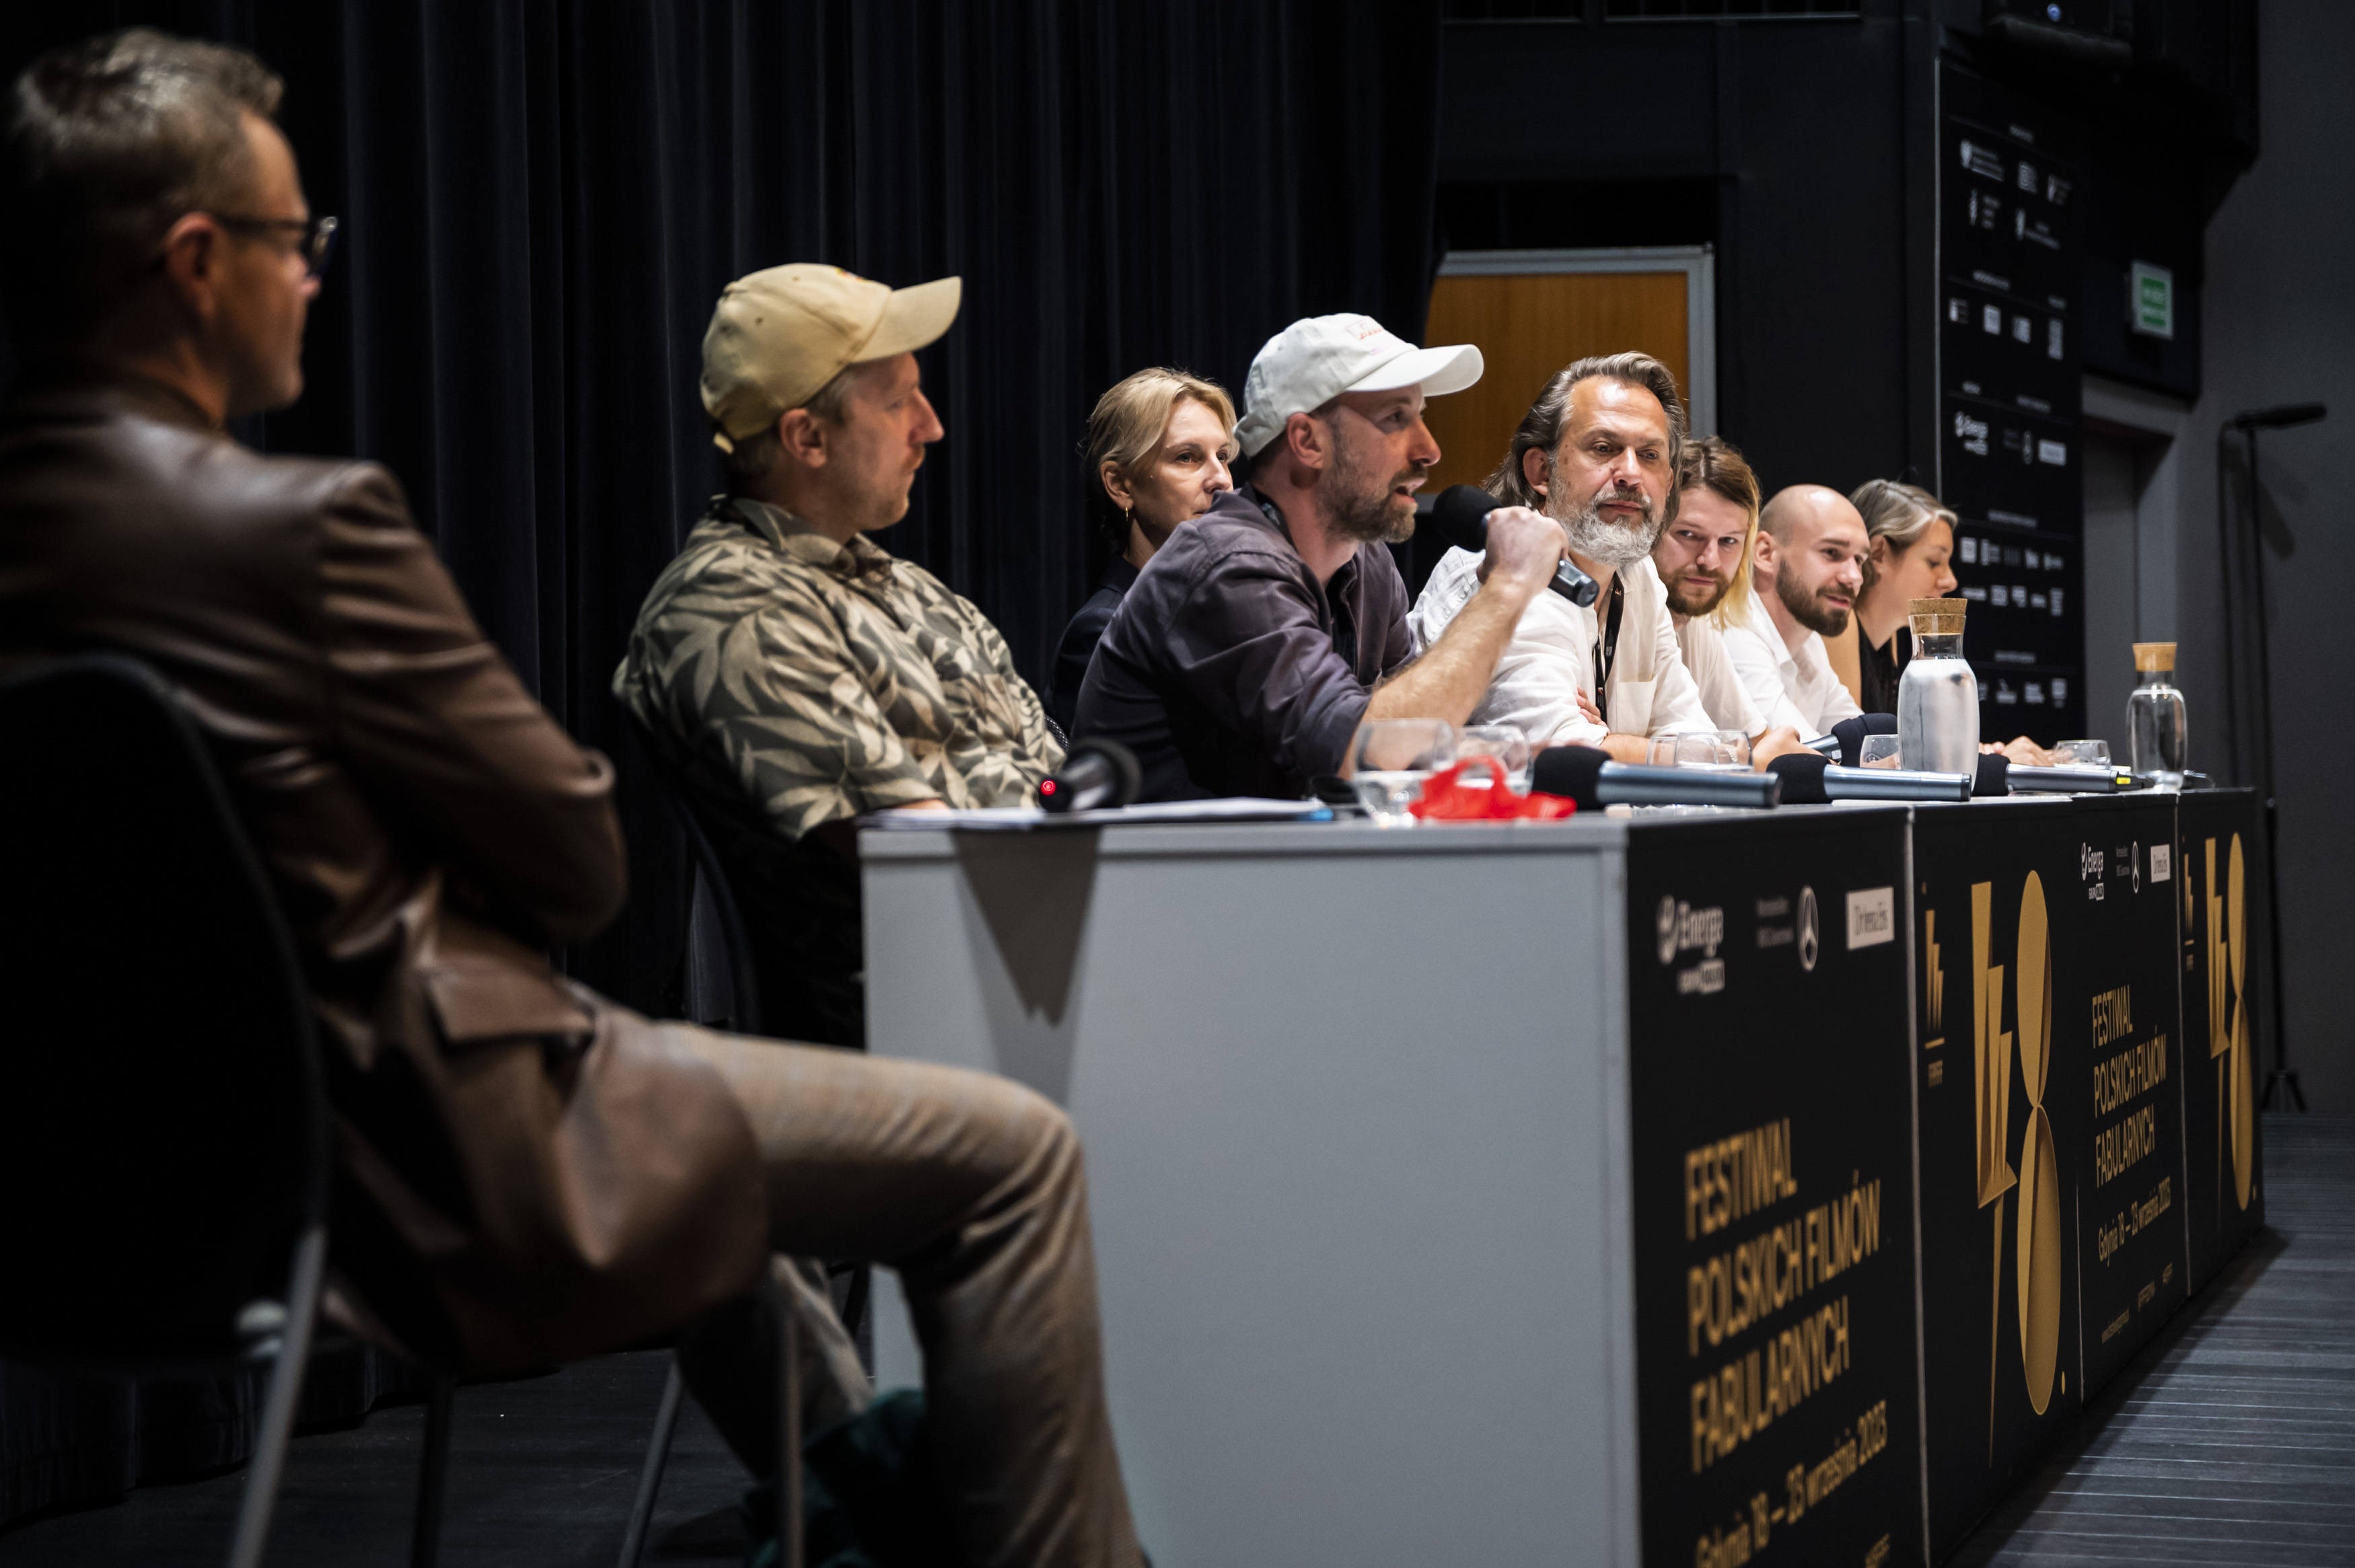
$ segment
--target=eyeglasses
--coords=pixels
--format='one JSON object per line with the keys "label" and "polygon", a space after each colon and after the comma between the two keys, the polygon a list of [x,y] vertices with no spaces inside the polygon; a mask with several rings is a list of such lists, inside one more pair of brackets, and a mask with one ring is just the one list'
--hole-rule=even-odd
{"label": "eyeglasses", "polygon": [[307,276],[315,279],[323,276],[332,257],[340,221],[334,216],[324,216],[309,220],[224,214],[210,214],[216,223],[234,231],[294,231],[299,237],[298,249],[304,260]]}

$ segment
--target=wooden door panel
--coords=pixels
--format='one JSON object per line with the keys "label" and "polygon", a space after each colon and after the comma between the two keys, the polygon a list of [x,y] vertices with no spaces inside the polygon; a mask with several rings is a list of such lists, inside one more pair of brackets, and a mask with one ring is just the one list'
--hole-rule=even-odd
{"label": "wooden door panel", "polygon": [[1508,447],[1513,430],[1550,376],[1580,357],[1634,350],[1651,354],[1668,366],[1683,388],[1689,366],[1685,275],[1681,271],[1442,277],[1433,289],[1425,341],[1433,344],[1469,343],[1480,346],[1487,366],[1480,383],[1465,391],[1432,400],[1426,418],[1444,452],[1428,488],[1483,481]]}

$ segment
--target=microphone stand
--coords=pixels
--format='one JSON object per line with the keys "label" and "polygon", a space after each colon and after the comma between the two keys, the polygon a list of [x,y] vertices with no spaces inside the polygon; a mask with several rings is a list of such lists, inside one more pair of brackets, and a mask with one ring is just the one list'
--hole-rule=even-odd
{"label": "microphone stand", "polygon": [[[2307,1111],[2296,1071],[2286,1065],[2286,1022],[2281,953],[2282,933],[2279,906],[2275,749],[2271,709],[2268,612],[2262,536],[2257,431],[2314,422],[2325,418],[2325,406],[2312,403],[2243,411],[2219,431],[2220,500],[2224,493],[2222,460],[2226,434],[2238,429],[2244,441],[2248,501],[2245,542],[2236,527],[2222,544],[2226,572],[2224,601],[2228,735],[2237,771],[2240,749],[2234,701],[2237,673],[2232,609],[2233,557],[2240,556],[2241,575],[2254,590],[2256,688],[2252,738],[2256,752],[2254,771],[2264,813],[2269,928],[2269,964],[2275,1031],[2275,1063],[2260,1104],[2265,1109]],[[2227,519],[2236,521],[2239,508],[2226,505]]]}

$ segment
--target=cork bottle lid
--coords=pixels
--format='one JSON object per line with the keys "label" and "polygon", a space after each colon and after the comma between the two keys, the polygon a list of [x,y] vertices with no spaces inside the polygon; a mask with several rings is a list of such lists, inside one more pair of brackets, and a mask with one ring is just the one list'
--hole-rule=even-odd
{"label": "cork bottle lid", "polygon": [[1957,635],[1964,631],[1967,600],[1960,598],[1912,599],[1908,602],[1909,623],[1915,635]]}
{"label": "cork bottle lid", "polygon": [[2177,644],[2173,642],[2137,642],[2132,645],[2136,670],[2141,673],[2171,673],[2175,666]]}

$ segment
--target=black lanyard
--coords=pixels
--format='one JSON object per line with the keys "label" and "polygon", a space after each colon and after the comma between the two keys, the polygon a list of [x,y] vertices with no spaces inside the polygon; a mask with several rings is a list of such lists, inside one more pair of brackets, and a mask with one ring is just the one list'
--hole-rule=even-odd
{"label": "black lanyard", "polygon": [[1615,657],[1615,645],[1620,630],[1624,601],[1622,575],[1614,573],[1608,595],[1608,608],[1593,654],[1593,666],[1599,672],[1594,696],[1596,710],[1607,725],[1608,714],[1607,686]]}

